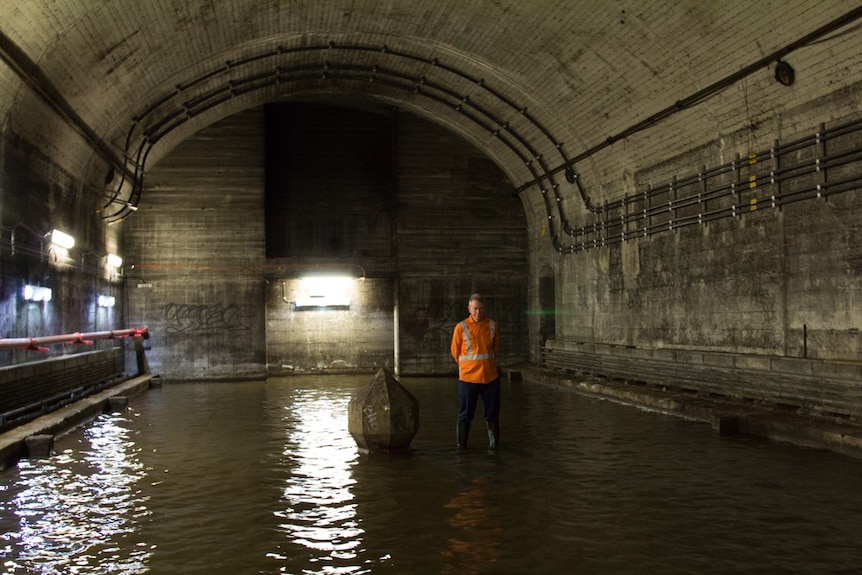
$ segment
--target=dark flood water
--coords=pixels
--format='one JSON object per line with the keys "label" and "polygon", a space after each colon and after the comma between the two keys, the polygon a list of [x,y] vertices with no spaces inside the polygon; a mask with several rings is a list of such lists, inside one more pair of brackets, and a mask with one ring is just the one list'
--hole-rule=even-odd
{"label": "dark flood water", "polygon": [[349,574],[372,573],[419,574],[595,574],[862,573],[862,460],[753,438],[719,438],[709,426],[580,396],[570,390],[526,382],[504,383],[500,452],[488,453],[482,422],[475,422],[469,451],[455,450],[456,382],[446,379],[402,378],[402,382],[420,401],[420,429],[408,456],[360,455],[347,429],[347,403],[371,376],[278,378],[267,382],[166,384],[134,399],[128,411],[103,417],[57,440],[55,457],[24,462],[0,475],[0,565],[6,574]]}

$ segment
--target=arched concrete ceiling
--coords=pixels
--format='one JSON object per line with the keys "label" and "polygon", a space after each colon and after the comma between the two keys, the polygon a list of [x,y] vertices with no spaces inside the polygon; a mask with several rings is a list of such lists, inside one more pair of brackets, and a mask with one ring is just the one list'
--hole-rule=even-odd
{"label": "arched concrete ceiling", "polygon": [[[292,0],[5,0],[0,15],[0,29],[4,40],[0,112],[4,127],[50,147],[51,122],[35,119],[47,100],[89,143],[85,147],[104,159],[127,157],[134,164],[151,165],[192,133],[237,111],[275,100],[326,98],[351,101],[375,100],[421,115],[460,134],[480,148],[506,171],[516,187],[560,177],[569,161],[626,136],[646,120],[659,117],[690,96],[710,96],[709,88],[753,65],[761,76],[753,81],[775,83],[765,62],[807,34],[854,11],[846,2],[657,0],[648,3],[613,0],[388,0]],[[762,110],[776,106],[779,95],[759,101]],[[688,140],[707,137],[690,128]]]}

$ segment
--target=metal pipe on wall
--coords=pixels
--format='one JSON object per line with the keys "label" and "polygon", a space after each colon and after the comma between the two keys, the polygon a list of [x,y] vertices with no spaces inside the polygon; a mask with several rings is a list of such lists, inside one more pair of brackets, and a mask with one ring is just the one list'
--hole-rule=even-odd
{"label": "metal pipe on wall", "polygon": [[[561,247],[563,253],[572,253],[622,242],[725,218],[736,218],[765,209],[780,209],[784,206],[807,200],[826,200],[829,196],[862,189],[862,176],[850,168],[862,163],[862,148],[857,139],[862,132],[862,121],[858,120],[829,129],[823,127],[814,135],[781,145],[777,144],[770,149],[682,178],[675,178],[670,182],[600,206],[597,221],[578,228],[565,227],[563,231],[576,242]],[[848,142],[847,147],[825,154],[820,149],[823,142],[834,141],[843,136]],[[789,160],[806,151],[811,152],[791,165]],[[783,156],[789,161],[779,162]]]}
{"label": "metal pipe on wall", "polygon": [[49,336],[18,338],[0,338],[0,349],[17,349],[34,351],[47,352],[49,349],[41,346],[55,344],[75,344],[92,345],[92,340],[101,339],[119,339],[127,337],[138,337],[149,338],[148,328],[131,328],[119,330],[113,330],[94,332],[65,334]]}

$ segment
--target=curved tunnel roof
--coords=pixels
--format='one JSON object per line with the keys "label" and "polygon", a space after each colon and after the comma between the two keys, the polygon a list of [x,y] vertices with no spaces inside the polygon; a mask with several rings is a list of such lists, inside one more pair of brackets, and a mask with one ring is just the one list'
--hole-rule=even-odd
{"label": "curved tunnel roof", "polygon": [[[62,149],[43,113],[45,104],[88,143],[84,148],[112,164],[127,163],[130,170],[150,166],[184,139],[223,117],[269,101],[321,99],[344,102],[376,101],[415,113],[462,135],[499,164],[519,190],[539,182],[546,185],[595,151],[633,135],[675,112],[705,102],[707,118],[721,116],[721,108],[710,109],[708,98],[739,79],[751,79],[745,90],[775,84],[769,66],[790,53],[803,60],[805,49],[831,50],[831,46],[811,46],[860,17],[845,2],[661,1],[646,3],[589,0],[475,1],[367,1],[287,2],[251,0],[14,0],[4,5],[0,20],[3,35],[0,104],[4,126],[50,149]],[[694,146],[715,135],[716,129],[679,122],[679,141]],[[780,108],[782,93],[772,89],[748,103],[750,117]],[[809,96],[835,88],[818,85],[815,69],[808,72]],[[66,151],[72,164],[86,162],[85,152]]]}

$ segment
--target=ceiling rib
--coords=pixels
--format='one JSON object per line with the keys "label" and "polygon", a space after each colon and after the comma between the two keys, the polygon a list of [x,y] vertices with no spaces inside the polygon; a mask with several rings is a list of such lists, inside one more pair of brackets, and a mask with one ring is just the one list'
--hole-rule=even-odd
{"label": "ceiling rib", "polygon": [[[541,188],[555,246],[560,252],[559,235],[553,223],[555,208],[560,222],[559,230],[570,228],[563,212],[557,182],[540,148],[552,148],[566,165],[570,162],[560,141],[528,110],[490,85],[488,81],[433,58],[429,58],[384,46],[328,43],[318,45],[276,49],[225,64],[183,84],[134,117],[126,138],[127,173],[135,175],[129,183],[123,178],[102,208],[104,218],[110,222],[122,220],[134,210],[140,200],[148,154],[160,140],[191,119],[244,94],[279,86],[295,86],[300,92],[307,83],[378,85],[398,92],[402,98],[419,97],[434,101],[460,114],[497,139],[523,163],[535,181],[548,181],[551,189]],[[310,53],[325,58],[321,61],[285,63],[283,59]],[[423,65],[425,74],[403,72],[404,63]],[[373,62],[354,63],[349,58],[355,56],[377,56]],[[262,70],[254,65],[269,61],[271,66]],[[548,196],[549,190],[555,195],[556,209]],[[367,87],[363,93],[374,95]],[[138,142],[136,149],[131,149],[134,141]],[[514,116],[506,120],[505,113]]]}

